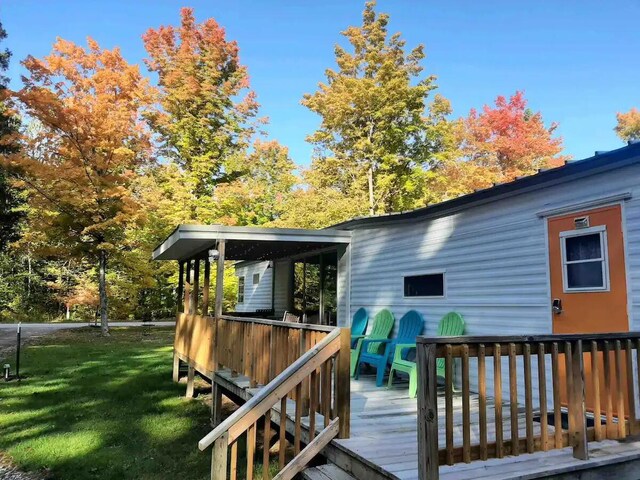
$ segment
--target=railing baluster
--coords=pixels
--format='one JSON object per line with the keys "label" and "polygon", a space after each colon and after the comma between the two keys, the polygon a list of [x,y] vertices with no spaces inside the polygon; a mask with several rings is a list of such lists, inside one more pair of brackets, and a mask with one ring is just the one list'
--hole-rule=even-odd
{"label": "railing baluster", "polygon": [[606,438],[617,438],[614,429],[615,427],[613,423],[613,400],[612,396],[613,394],[611,382],[610,348],[609,342],[605,340],[603,343],[603,365],[605,385],[606,401],[605,410],[606,408]]}
{"label": "railing baluster", "polygon": [[231,446],[230,461],[229,480],[237,480],[237,458],[238,456],[237,451],[238,443],[236,440]]}
{"label": "railing baluster", "polygon": [[502,364],[501,355],[501,344],[495,343],[493,347],[494,380],[494,397],[496,440],[496,458],[504,458],[503,427],[502,396],[502,377],[501,368]]}
{"label": "railing baluster", "polygon": [[270,458],[269,451],[270,447],[271,427],[271,410],[266,410],[264,417],[263,444],[263,480],[269,480],[270,476],[269,468],[270,464]]}
{"label": "railing baluster", "polygon": [[331,370],[332,362],[330,358],[329,360],[322,365],[321,381],[322,389],[321,396],[322,394],[322,412],[324,419],[323,421],[325,429],[329,425],[331,417]]}
{"label": "railing baluster", "polygon": [[596,441],[599,441],[603,439],[601,419],[600,378],[600,369],[599,367],[600,363],[598,349],[598,345],[596,341],[591,341],[591,370],[592,392],[594,404],[594,436]]}
{"label": "railing baluster", "polygon": [[469,374],[469,346],[465,343],[462,347],[462,384],[463,428],[463,460],[466,464],[471,462],[470,441],[471,420],[470,417],[470,397]]}
{"label": "railing baluster", "polygon": [[484,344],[480,344],[478,347],[478,370],[479,402],[479,414],[480,452],[480,460],[487,460],[488,456],[487,444],[488,440],[487,435],[487,409],[486,386],[486,363],[485,359],[486,353]]}
{"label": "railing baluster", "polygon": [[510,393],[510,408],[511,440],[511,454],[516,456],[519,455],[519,435],[518,412],[517,374],[516,351],[516,345],[513,343],[509,343],[509,371]]}
{"label": "railing baluster", "polygon": [[285,464],[286,444],[286,423],[287,417],[286,413],[287,407],[287,397],[286,395],[281,398],[280,407],[280,419],[279,442],[279,469],[283,468]]}
{"label": "railing baluster", "polygon": [[561,407],[562,399],[561,401],[560,381],[559,350],[558,342],[553,342],[551,346],[552,356],[552,371],[553,393],[554,425],[555,449],[563,448],[562,418],[561,417]]}
{"label": "railing baluster", "polygon": [[588,444],[586,422],[585,393],[584,374],[584,365],[582,345],[582,341],[578,339],[573,345],[568,345],[573,349],[571,361],[572,365],[572,391],[570,397],[570,402],[569,413],[571,421],[570,422],[573,426],[571,431],[573,448],[573,457],[579,459],[588,460]]}
{"label": "railing baluster", "polygon": [[214,442],[212,452],[211,475],[211,480],[227,480],[227,469],[228,433],[226,432]]}
{"label": "railing baluster", "polygon": [[547,401],[547,394],[545,345],[544,343],[538,343],[538,380],[539,390],[540,412],[540,418],[541,440],[540,448],[543,452],[548,450],[548,424]]}
{"label": "railing baluster", "polygon": [[615,361],[616,383],[617,413],[618,423],[618,438],[625,438],[626,434],[625,423],[626,425],[625,414],[625,383],[623,377],[622,369],[623,362],[622,357],[621,340],[615,340]]}
{"label": "railing baluster", "polygon": [[302,396],[302,384],[298,383],[295,390],[296,390],[295,399],[296,397],[295,408],[295,419],[294,442],[294,455],[299,455],[301,448],[301,421],[303,405],[301,400]]}
{"label": "railing baluster", "polygon": [[252,424],[247,430],[246,439],[247,444],[246,453],[247,457],[246,462],[246,479],[253,479],[254,475],[255,450],[256,440],[256,424]]}
{"label": "railing baluster", "polygon": [[445,409],[446,437],[445,441],[446,449],[446,460],[448,465],[453,465],[454,461],[453,452],[454,454],[453,431],[453,365],[452,346],[447,343],[445,354]]}
{"label": "railing baluster", "polygon": [[317,387],[317,371],[314,370],[310,376],[310,391],[309,414],[309,437],[311,441],[315,438],[317,401],[318,396]]}
{"label": "railing baluster", "polygon": [[524,370],[525,396],[526,435],[526,443],[527,453],[534,453],[534,447],[533,416],[532,379],[531,348],[529,343],[525,343],[523,346],[523,350],[524,362],[523,360]]}
{"label": "railing baluster", "polygon": [[634,382],[633,359],[633,345],[631,340],[627,338],[625,346],[626,376],[626,386],[628,394],[629,412],[629,433],[632,435],[636,435],[639,431],[636,415],[636,402]]}

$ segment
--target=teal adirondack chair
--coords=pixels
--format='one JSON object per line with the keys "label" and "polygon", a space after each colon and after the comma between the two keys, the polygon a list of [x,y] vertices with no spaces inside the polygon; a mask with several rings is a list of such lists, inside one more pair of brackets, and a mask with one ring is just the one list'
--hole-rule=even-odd
{"label": "teal adirondack chair", "polygon": [[351,328],[351,347],[352,349],[356,347],[357,341],[358,339],[363,337],[366,331],[367,326],[368,322],[368,315],[365,309],[361,307],[357,310],[353,316]]}
{"label": "teal adirondack chair", "polygon": [[[404,351],[417,347],[414,341],[413,343],[401,344],[396,345],[395,353],[389,374],[388,387],[391,388],[393,380],[393,375],[394,371],[400,371],[408,374],[410,379],[409,390],[409,394],[411,398],[415,398],[417,391],[417,366],[415,362],[402,357]],[[455,312],[449,312],[439,322],[437,333],[438,336],[458,336],[464,334],[465,324],[461,315]],[[437,377],[444,377],[445,373],[445,363],[444,358],[437,358]]]}
{"label": "teal adirondack chair", "polygon": [[[397,345],[416,341],[416,337],[423,331],[423,320],[420,314],[414,310],[410,310],[400,319],[397,336],[393,339],[387,339],[383,341],[370,339],[363,340],[363,349],[356,365],[355,376],[357,380],[359,373],[361,364],[366,363],[376,368],[376,386],[382,387],[385,372],[388,364],[391,365]],[[384,352],[380,353],[377,348],[372,352],[367,348],[364,347],[374,343],[385,344]]]}
{"label": "teal adirondack chair", "polygon": [[[354,376],[356,366],[362,350],[364,341],[368,339],[366,351],[372,353],[383,353],[385,346],[380,340],[384,340],[388,339],[392,331],[395,321],[393,314],[387,309],[383,309],[375,315],[373,322],[373,326],[370,333],[366,335],[362,335],[357,341],[355,348],[351,348],[351,376]],[[370,342],[370,340],[378,340],[378,342]]]}

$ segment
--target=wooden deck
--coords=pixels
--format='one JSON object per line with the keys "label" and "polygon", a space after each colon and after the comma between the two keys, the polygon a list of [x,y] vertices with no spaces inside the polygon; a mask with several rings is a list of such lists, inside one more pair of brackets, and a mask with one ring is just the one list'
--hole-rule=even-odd
{"label": "wooden deck", "polygon": [[[361,376],[359,380],[351,381],[351,435],[349,439],[334,440],[323,452],[328,459],[356,477],[366,479],[394,479],[409,480],[418,478],[417,401],[407,397],[407,384],[398,383],[391,389],[376,387],[373,377]],[[630,440],[623,442],[609,440],[590,443],[590,459],[586,461],[574,459],[570,448],[483,461],[440,467],[440,478],[444,480],[475,479],[485,478],[498,479],[531,479],[552,476],[556,478],[603,478],[615,471],[615,478],[638,478],[640,469],[640,441]],[[227,369],[216,373],[215,382],[237,396],[246,400],[258,390],[250,387],[248,378],[241,376],[233,377]],[[454,446],[462,445],[462,398],[457,396],[454,400]],[[472,422],[477,428],[472,428],[471,437],[472,444],[478,443],[477,412],[478,396],[473,394],[470,400]],[[525,436],[526,424],[524,411],[517,413],[521,437]],[[287,407],[288,422],[293,429],[294,402],[290,401]],[[440,425],[444,425],[444,397],[439,397],[439,407]],[[510,410],[505,403],[503,419],[506,425],[510,423]],[[439,436],[439,444],[444,446],[444,427]],[[323,419],[318,414],[315,425],[322,426]],[[490,442],[496,432],[490,427],[488,433]],[[274,409],[274,421],[279,417],[279,409]],[[510,437],[510,432],[505,428],[504,435],[507,441]],[[308,428],[308,418],[303,420],[303,428]],[[493,425],[494,420],[490,417],[487,425]],[[540,429],[540,424],[536,422],[533,429]],[[489,398],[488,406],[494,406]],[[549,426],[549,432],[553,433],[553,427]],[[585,474],[588,469],[588,477],[580,476]]]}

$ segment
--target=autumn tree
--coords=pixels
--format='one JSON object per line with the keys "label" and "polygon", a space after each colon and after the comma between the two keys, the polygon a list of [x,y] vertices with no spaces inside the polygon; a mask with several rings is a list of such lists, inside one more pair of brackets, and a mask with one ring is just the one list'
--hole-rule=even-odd
{"label": "autumn tree", "polygon": [[635,107],[625,113],[617,113],[617,126],[614,128],[617,134],[623,141],[633,141],[640,140],[640,111]]}
{"label": "autumn tree", "polygon": [[30,207],[38,216],[31,216],[31,228],[39,230],[47,237],[46,254],[62,257],[90,258],[97,262],[102,334],[108,334],[107,298],[107,260],[111,254],[125,247],[122,243],[124,230],[139,219],[138,202],[130,187],[138,171],[149,159],[150,137],[141,116],[154,101],[154,91],[137,67],[126,62],[118,49],[104,50],[91,38],[86,49],[71,42],[58,39],[50,55],[40,59],[29,56],[23,63],[29,75],[23,78],[24,87],[14,95],[27,117],[39,123],[41,127],[31,134],[23,136],[23,147],[19,153],[9,156],[5,163],[13,169],[23,186],[28,189]]}
{"label": "autumn tree", "polygon": [[503,96],[497,96],[494,106],[485,105],[480,113],[473,108],[467,117],[462,119],[456,130],[460,144],[460,156],[442,163],[438,180],[442,199],[451,198],[499,183],[511,181],[518,177],[534,174],[540,169],[555,167],[563,164],[569,158],[562,155],[562,138],[553,136],[558,124],[553,122],[549,127],[545,126],[541,113],[531,111],[528,107],[523,92],[518,91],[508,99]]}
{"label": "autumn tree", "polygon": [[[429,169],[439,142],[428,112],[427,100],[430,92],[436,88],[433,76],[424,76],[421,63],[425,56],[424,48],[421,44],[406,53],[404,41],[399,33],[388,35],[389,15],[375,12],[376,1],[369,1],[364,9],[362,26],[348,28],[342,33],[351,45],[349,50],[337,45],[335,49],[337,69],[326,69],[326,83],[320,83],[316,93],[304,95],[302,104],[321,116],[321,126],[307,139],[318,148],[312,167],[321,171],[327,180],[325,186],[335,188],[348,195],[365,193],[370,214],[381,213],[414,207],[424,194],[420,185],[424,171]],[[439,96],[437,102],[447,102]]]}
{"label": "autumn tree", "polygon": [[234,41],[228,41],[224,30],[212,17],[198,25],[191,8],[182,8],[180,27],[166,26],[148,30],[142,38],[149,56],[146,62],[149,69],[157,73],[160,92],[160,108],[149,117],[153,128],[160,138],[164,156],[175,161],[185,171],[185,182],[194,200],[190,215],[193,220],[205,215],[214,207],[212,198],[216,186],[222,183],[229,183],[243,174],[244,153],[249,146],[256,127],[255,120],[258,106],[255,94],[249,88],[249,79],[246,67],[240,63],[238,44]]}

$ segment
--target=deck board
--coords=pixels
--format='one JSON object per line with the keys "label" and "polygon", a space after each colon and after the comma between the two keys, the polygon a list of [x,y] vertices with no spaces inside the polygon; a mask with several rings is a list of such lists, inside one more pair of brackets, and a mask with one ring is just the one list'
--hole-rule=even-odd
{"label": "deck board", "polygon": [[[351,380],[351,438],[332,440],[333,444],[348,452],[352,456],[376,466],[388,473],[388,478],[404,480],[414,480],[418,478],[417,461],[417,399],[407,398],[408,384],[399,382],[391,389],[376,387],[374,377],[362,375],[359,380]],[[526,480],[571,471],[582,468],[593,468],[623,459],[627,460],[640,459],[640,441],[619,442],[618,441],[591,442],[589,446],[591,459],[587,461],[573,459],[571,448],[531,454],[522,453],[518,456],[439,467],[441,480],[480,479]],[[462,446],[462,398],[456,395],[453,402],[454,414],[454,446]],[[471,432],[471,445],[479,444],[479,397],[472,393],[470,400],[472,425]],[[489,444],[495,440],[494,404],[492,399],[487,399],[487,432]],[[511,439],[510,421],[511,417],[508,402],[503,402],[504,441]],[[526,421],[524,408],[518,408],[519,437],[523,439],[526,435]],[[241,377],[231,377],[228,373],[220,372],[225,378],[248,390],[248,382]],[[444,426],[444,396],[438,396],[439,425]],[[289,399],[287,403],[287,414],[292,417],[296,403]],[[445,433],[443,427],[439,433],[439,443],[442,449],[445,443]],[[318,429],[322,429],[323,417],[317,413],[316,424]],[[540,434],[540,423],[534,422],[535,435]],[[303,426],[308,429],[309,417],[303,419]],[[549,435],[553,434],[553,426],[549,425]],[[250,389],[251,394],[258,389]]]}

